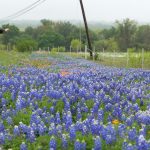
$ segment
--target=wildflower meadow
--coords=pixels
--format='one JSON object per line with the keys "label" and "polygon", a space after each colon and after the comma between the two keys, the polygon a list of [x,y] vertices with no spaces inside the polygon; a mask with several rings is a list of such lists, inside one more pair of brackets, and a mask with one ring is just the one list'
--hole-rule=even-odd
{"label": "wildflower meadow", "polygon": [[[6,150],[10,149],[15,150],[99,150],[150,150],[150,72],[149,70],[108,67],[86,60],[77,58],[73,58],[69,56],[44,54],[33,53],[29,56],[31,60],[27,63],[19,65],[4,66],[0,66],[0,148]],[[43,60],[44,60],[43,66],[37,64]],[[36,66],[30,64],[30,62],[36,62]]]}

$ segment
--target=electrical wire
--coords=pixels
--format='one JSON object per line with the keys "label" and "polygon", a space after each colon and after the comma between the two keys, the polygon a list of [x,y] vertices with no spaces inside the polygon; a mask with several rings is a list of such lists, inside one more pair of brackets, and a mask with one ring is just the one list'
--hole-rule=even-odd
{"label": "electrical wire", "polygon": [[0,20],[5,20],[10,18],[22,12],[23,11],[24,11],[29,8],[40,2],[42,0],[37,0],[37,1],[33,3],[21,10],[20,10],[17,12],[13,14],[3,18]]}
{"label": "electrical wire", "polygon": [[33,3],[21,10],[20,10],[17,12],[13,14],[1,19],[3,23],[14,19],[19,17],[25,14],[33,9],[38,6],[45,2],[47,0],[37,0],[37,1]]}

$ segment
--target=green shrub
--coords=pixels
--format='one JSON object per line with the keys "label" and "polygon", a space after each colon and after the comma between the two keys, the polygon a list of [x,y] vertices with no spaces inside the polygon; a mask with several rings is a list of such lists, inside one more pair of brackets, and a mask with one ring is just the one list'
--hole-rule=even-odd
{"label": "green shrub", "polygon": [[60,48],[59,46],[59,52],[65,52],[66,48],[65,50],[65,47],[61,46]]}
{"label": "green shrub", "polygon": [[30,39],[21,39],[17,41],[16,45],[17,51],[22,52],[29,52],[37,48],[37,44],[34,40]]}
{"label": "green shrub", "polygon": [[54,53],[58,52],[58,48],[53,48],[52,47],[51,52]]}

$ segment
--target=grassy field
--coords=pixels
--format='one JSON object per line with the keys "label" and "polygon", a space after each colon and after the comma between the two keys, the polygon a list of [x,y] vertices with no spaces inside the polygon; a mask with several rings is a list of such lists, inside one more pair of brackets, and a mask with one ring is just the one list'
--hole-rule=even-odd
{"label": "grassy field", "polygon": [[[96,60],[92,59],[98,63],[108,66],[124,68],[137,68],[150,69],[150,52],[145,52],[142,59],[142,54],[140,53],[129,53],[127,57],[127,53],[99,53],[98,55],[98,59]],[[29,59],[30,53],[20,53],[13,51],[8,52],[6,51],[0,51],[0,65],[4,66],[17,65],[25,65],[29,64],[33,66],[45,67],[43,66],[48,63],[46,59],[41,61],[34,60],[34,61]],[[67,52],[69,53],[61,53],[64,55],[71,56],[77,58],[85,58],[85,53],[71,53]],[[89,55],[87,52],[87,59],[89,59]],[[50,54],[46,52],[46,56]],[[52,55],[54,56],[58,54],[56,53],[55,55],[54,53]],[[61,54],[60,52],[59,54]],[[143,64],[142,62],[143,60]]]}
{"label": "grassy field", "polygon": [[[144,56],[142,53],[138,53],[132,52],[131,54],[131,52],[127,54],[128,53],[112,53],[108,52],[110,53],[98,53],[98,57],[97,60],[92,59],[98,63],[108,66],[116,67],[127,68],[137,68],[150,69],[150,52],[144,52]],[[64,53],[70,56],[78,58],[78,57],[81,58],[85,58],[85,53],[71,53],[67,52],[69,53]],[[89,53],[86,54],[87,59],[89,59]]]}
{"label": "grassy field", "polygon": [[28,53],[21,53],[13,51],[7,52],[9,51],[0,51],[0,65],[4,66],[17,65],[21,65],[21,62],[26,59],[27,59],[30,54]]}

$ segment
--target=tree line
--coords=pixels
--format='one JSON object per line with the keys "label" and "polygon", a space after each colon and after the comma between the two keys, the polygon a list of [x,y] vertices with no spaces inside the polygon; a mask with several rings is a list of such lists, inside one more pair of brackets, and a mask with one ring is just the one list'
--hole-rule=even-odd
{"label": "tree line", "polygon": [[[9,28],[9,32],[6,33],[0,36],[0,43],[3,45],[10,45],[11,49],[15,47],[18,51],[27,51],[36,50],[39,48],[46,48],[53,49],[59,47],[64,51],[64,46],[66,51],[69,51],[71,45],[73,49],[76,49],[80,47],[81,51],[87,43],[85,30],[84,27],[80,27],[72,24],[69,22],[58,21],[56,22],[49,20],[43,19],[38,27],[32,27],[30,26],[26,28],[22,32],[17,26],[8,24],[3,25],[2,28]],[[90,37],[92,44],[92,45],[97,51],[101,51],[104,49],[107,51],[125,51],[129,48],[131,48],[135,50],[136,51],[143,48],[146,50],[150,50],[150,25],[141,25],[137,24],[134,20],[131,20],[127,18],[122,21],[116,21],[114,25],[110,28],[108,29],[96,30],[89,30]]]}

